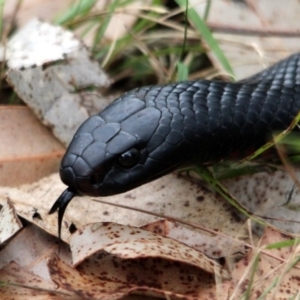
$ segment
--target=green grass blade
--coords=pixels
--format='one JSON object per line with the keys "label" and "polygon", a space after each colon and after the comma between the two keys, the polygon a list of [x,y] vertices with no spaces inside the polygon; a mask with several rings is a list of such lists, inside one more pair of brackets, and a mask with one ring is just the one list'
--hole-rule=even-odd
{"label": "green grass blade", "polygon": [[260,260],[260,253],[257,253],[255,256],[251,269],[250,277],[248,282],[247,283],[247,288],[243,296],[243,299],[251,299],[251,290],[253,286],[254,280],[258,267]]}
{"label": "green grass blade", "polygon": [[5,0],[0,0],[0,31],[1,41],[3,38],[3,22],[4,18],[3,14],[4,8]]}
{"label": "green grass blade", "polygon": [[266,225],[266,222],[265,222],[259,218],[254,216],[243,207],[228,191],[218,180],[214,178],[213,174],[204,166],[202,165],[197,165],[194,169],[197,173],[197,174],[201,176],[205,182],[217,192],[232,205],[239,210],[239,211],[252,220],[262,225]]}
{"label": "green grass blade", "polygon": [[178,62],[177,65],[177,81],[184,81],[188,79],[188,68],[184,63]]}
{"label": "green grass blade", "polygon": [[[296,257],[290,265],[280,277],[276,277],[272,282],[263,292],[257,299],[258,300],[264,300],[268,298],[265,296],[269,295],[273,288],[275,288],[278,286],[279,280],[283,278],[284,274],[287,274],[289,270],[290,270],[299,263],[300,258],[298,257]],[[296,299],[294,295],[293,297],[289,298],[290,300],[295,299]],[[299,299],[298,296],[297,299]],[[275,299],[274,297],[273,299]]]}
{"label": "green grass blade", "polygon": [[[115,48],[112,54],[111,55],[109,62],[113,61],[115,57],[119,55],[125,49],[134,42],[134,36],[141,34],[157,24],[153,21],[152,21],[145,19],[138,19],[136,23],[131,29],[131,32],[122,37],[117,41],[116,42]],[[106,46],[104,50],[103,48],[99,51],[95,51],[94,58],[99,59],[107,49],[110,46]],[[151,5],[153,6],[161,4],[161,0],[153,0]],[[150,12],[149,15],[150,16],[154,17],[158,15],[158,14],[154,12]]]}
{"label": "green grass blade", "polygon": [[266,246],[266,249],[278,249],[286,247],[292,247],[296,246],[300,244],[300,239],[298,238],[296,239],[292,239],[284,241],[282,241],[270,244]]}
{"label": "green grass blade", "polygon": [[287,129],[281,132],[281,133],[274,137],[272,141],[268,142],[250,155],[245,158],[238,163],[243,163],[243,162],[252,160],[264,152],[268,149],[272,147],[279,142],[288,135],[299,122],[300,120],[300,111],[293,120],[292,122]]}
{"label": "green grass blade", "polygon": [[[207,44],[211,51],[215,54],[225,71],[233,78],[234,76],[233,70],[229,62],[225,56],[218,43],[213,36],[212,33],[203,20],[199,15],[193,8],[189,8],[188,11],[188,15],[189,19],[193,24]],[[184,10],[186,3],[187,0],[175,0],[179,6],[181,6]]]}
{"label": "green grass blade", "polygon": [[99,43],[102,39],[109,24],[113,14],[117,7],[119,6],[120,0],[114,0],[108,7],[108,13],[106,17],[104,19],[96,32],[93,44],[93,51],[94,51]]}
{"label": "green grass blade", "polygon": [[54,23],[61,25],[68,23],[74,20],[76,17],[81,16],[88,14],[95,4],[96,4],[97,0],[80,0],[73,4],[70,8],[69,6],[68,10],[61,15],[56,18],[55,17]]}
{"label": "green grass blade", "polygon": [[205,21],[207,21],[211,6],[211,4],[212,0],[207,0],[207,1],[203,17],[204,22]]}
{"label": "green grass blade", "polygon": [[245,164],[240,165],[234,164],[235,163],[229,161],[228,163],[217,163],[213,165],[213,175],[214,173],[216,179],[220,181],[247,175],[251,175],[262,172],[273,172],[278,170],[279,169],[274,166],[270,166],[266,164],[253,164],[249,165]]}

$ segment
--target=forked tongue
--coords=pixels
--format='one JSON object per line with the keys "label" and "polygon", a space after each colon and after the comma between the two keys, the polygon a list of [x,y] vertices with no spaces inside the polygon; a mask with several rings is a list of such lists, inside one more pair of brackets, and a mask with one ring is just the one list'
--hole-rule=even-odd
{"label": "forked tongue", "polygon": [[77,193],[73,191],[69,186],[58,198],[53,205],[48,214],[52,214],[56,212],[58,209],[58,236],[61,241],[61,234],[62,222],[65,211],[68,205],[73,198],[73,197],[77,195]]}

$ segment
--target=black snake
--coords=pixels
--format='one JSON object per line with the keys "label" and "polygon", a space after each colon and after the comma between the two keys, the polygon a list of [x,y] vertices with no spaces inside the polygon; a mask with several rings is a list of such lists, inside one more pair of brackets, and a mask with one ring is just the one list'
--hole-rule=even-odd
{"label": "black snake", "polygon": [[300,110],[300,54],[295,54],[267,69],[247,79],[235,83],[204,80],[179,82],[166,85],[137,88],[121,96],[100,113],[91,117],[82,124],[74,136],[61,163],[60,174],[62,180],[68,187],[51,208],[50,214],[59,209],[59,222],[61,222],[66,206],[75,195],[106,196],[125,192],[158,178],[179,168],[199,163],[215,162],[237,152],[242,152],[250,148],[254,150],[263,145],[270,137],[272,131],[286,129]]}

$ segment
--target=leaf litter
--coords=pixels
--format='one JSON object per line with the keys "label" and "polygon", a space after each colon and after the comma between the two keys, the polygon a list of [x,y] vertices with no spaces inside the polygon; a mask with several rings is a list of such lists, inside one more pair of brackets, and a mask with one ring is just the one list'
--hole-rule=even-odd
{"label": "leaf litter", "polygon": [[[68,291],[57,287],[51,279],[47,265],[47,261],[52,253],[57,253],[58,249],[58,241],[56,237],[51,236],[44,231],[33,225],[29,225],[17,234],[6,246],[1,248],[0,253],[0,287],[1,299],[56,299],[82,299]],[[72,259],[69,256],[69,248],[65,245],[60,245],[60,257],[70,264]]]}
{"label": "leaf litter", "polygon": [[247,299],[280,299],[284,300],[293,299],[298,299],[299,295],[300,280],[299,273],[299,261],[300,247],[295,239],[295,246],[278,246],[273,249],[268,249],[269,245],[283,241],[292,240],[291,236],[286,236],[271,228],[267,228],[263,236],[260,241],[258,248],[251,251],[242,259],[236,264],[232,272],[232,299],[239,299],[247,294],[251,296]]}
{"label": "leaf litter", "polygon": [[[118,283],[123,282],[124,294],[140,292],[142,285],[145,295],[153,295],[156,290],[156,296],[165,295],[177,298],[192,299],[197,299],[201,296],[205,300],[205,293],[211,296],[216,293],[214,285],[216,279],[225,280],[231,278],[226,270],[214,260],[209,258],[201,252],[175,240],[141,229],[113,223],[94,223],[85,226],[74,233],[71,238],[70,245],[72,253],[74,266],[78,266],[78,270],[83,271],[85,276],[91,274],[109,281]],[[94,289],[93,298],[90,293],[91,289],[89,285],[80,290],[93,299],[101,299],[102,295]],[[94,286],[100,286],[104,285],[99,282]],[[119,283],[114,287],[119,289]],[[112,289],[115,297],[117,296]]]}
{"label": "leaf litter", "polygon": [[179,223],[173,222],[166,220],[160,220],[146,225],[141,227],[141,228],[158,234],[162,236],[168,237],[181,242],[188,246],[201,252],[208,256],[208,257],[216,259],[229,257],[238,253],[244,255],[246,250],[245,243],[239,240],[232,237],[219,234],[220,235],[210,236],[202,232],[196,228],[191,226],[187,227]]}
{"label": "leaf litter", "polygon": [[207,257],[200,252],[189,247],[177,241],[134,227],[110,223],[95,223],[86,226],[73,234],[70,245],[73,257],[73,263],[79,271],[72,271],[72,280],[65,280],[65,275],[58,276],[59,273],[71,272],[64,270],[70,268],[55,257],[49,260],[50,270],[53,274],[52,279],[59,285],[63,287],[67,286],[74,291],[80,291],[79,295],[94,299],[120,299],[128,294],[142,293],[149,296],[168,296],[175,299],[199,299],[200,294],[205,300],[205,296],[215,294],[215,278],[219,276],[222,281],[230,278],[226,270],[215,261]]}
{"label": "leaf litter", "polygon": [[10,238],[16,233],[23,227],[21,222],[18,217],[12,202],[11,202],[8,198],[4,204],[3,204],[1,209],[0,212],[0,244],[4,243],[4,242]]}
{"label": "leaf litter", "polygon": [[[71,265],[71,252],[66,257],[60,253],[60,259],[65,260],[64,265],[79,276],[84,272],[92,282],[100,278],[102,283],[108,281],[109,290],[103,289],[100,295],[104,297],[105,293],[113,297],[120,287],[125,285],[122,295],[139,293],[142,291],[148,295],[155,288],[155,295],[161,297],[166,293],[170,295],[178,295],[179,299],[193,299],[192,295],[211,295],[216,292],[214,275],[200,268],[201,264],[210,266],[211,261],[218,265],[216,261],[208,258],[201,252],[179,242],[159,235],[136,228],[124,226],[126,231],[142,231],[145,237],[135,238],[137,242],[133,243],[135,235],[120,235],[120,239],[124,238],[118,253],[114,252],[107,255],[107,250],[115,247],[105,244],[105,239],[97,237],[98,231],[91,232],[89,226],[97,228],[96,220],[122,220],[126,224],[135,224],[140,226],[149,223],[151,218],[144,218],[145,214],[131,212],[120,208],[116,209],[93,201],[87,197],[81,197],[74,201],[74,207],[70,206],[70,214],[64,222],[74,223],[78,230],[70,237],[75,239],[79,246],[84,243],[79,260],[73,257],[73,262],[78,264],[75,269]],[[52,253],[52,249],[57,249],[57,242],[55,238],[50,239],[47,235],[43,238],[42,230],[32,229],[25,235],[27,228],[17,235],[5,249],[0,254],[0,258],[5,258],[3,266],[13,259],[26,268],[30,265],[35,266],[33,271],[44,270],[41,274],[45,274],[45,265],[46,257]],[[50,202],[54,197],[53,193],[58,193],[63,187],[56,174],[58,185],[55,191],[52,181],[47,178],[43,179],[45,191],[41,190],[41,185],[25,185],[29,195],[23,197],[19,189],[5,189],[7,195],[13,199],[21,214],[29,221],[37,224],[44,229],[48,226],[47,211]],[[154,182],[137,190],[119,196],[120,203],[132,203],[132,206],[136,205],[136,199],[142,199],[142,195],[148,194],[149,198],[145,200],[145,208],[152,209],[153,205],[148,206],[151,198],[155,197],[160,205],[156,205],[157,211],[161,211],[160,204],[177,213],[181,212],[180,207],[186,204],[186,200],[172,203],[179,208],[169,206],[169,199],[186,192],[189,188],[191,194],[186,196],[194,198],[201,197],[198,190],[191,188],[191,183],[174,175],[170,175],[164,178],[161,182],[165,187],[160,186],[156,191]],[[210,207],[205,205],[205,200],[200,202],[195,200],[190,203],[188,210],[197,212],[201,206],[204,217],[211,213],[206,211]],[[126,257],[119,257],[128,245],[128,251],[137,252],[136,256]],[[53,227],[50,231],[54,236],[57,231],[57,219],[50,215]],[[177,190],[172,189],[168,182],[178,180]],[[75,293],[83,288],[75,283],[71,290]],[[77,234],[88,223],[93,223],[87,226],[84,236]],[[70,276],[61,279],[65,285],[70,282]],[[19,255],[19,248],[23,249],[21,260],[12,254]],[[31,205],[25,206],[26,197],[32,201]],[[137,280],[132,283],[134,276],[144,279],[141,281]],[[87,295],[91,290],[88,285],[84,289]],[[192,220],[192,214],[190,213],[184,218]],[[77,211],[78,219],[74,218],[73,210]],[[38,240],[42,244],[36,248],[32,246],[37,244]],[[57,278],[60,275],[56,273],[54,282],[58,283]],[[41,218],[33,219],[34,214],[38,214]],[[158,251],[163,246],[163,257]],[[141,246],[149,240],[146,249]],[[199,219],[199,214],[195,213],[195,221]],[[178,249],[172,249],[173,245],[180,245]],[[26,257],[32,257],[29,261],[34,261],[28,264]],[[200,236],[195,234],[191,239],[196,239]],[[216,210],[215,202],[210,209]],[[111,236],[111,231],[102,234]],[[191,298],[186,298],[187,293],[191,293]],[[168,253],[169,245],[173,252]],[[121,281],[121,285],[112,283]],[[107,276],[100,276],[105,271]],[[178,252],[179,258],[173,256]],[[181,253],[181,249],[189,251]],[[162,271],[159,266],[165,266]],[[116,224],[116,228],[123,226]],[[37,254],[33,257],[31,252]],[[165,197],[160,197],[162,192]],[[35,199],[40,199],[38,204]],[[222,267],[223,272],[228,272]],[[210,225],[215,228],[218,225]],[[195,264],[195,258],[199,257]],[[122,272],[124,266],[126,272]],[[147,238],[152,235],[153,239]],[[110,227],[105,225],[104,229]],[[186,235],[193,233],[189,231]],[[47,278],[49,276],[39,275]],[[142,288],[140,282],[144,283]],[[194,256],[189,254],[194,252]],[[153,217],[152,220],[158,219]],[[116,268],[117,265],[122,267]],[[106,210],[107,214],[103,214]]]}
{"label": "leaf litter", "polygon": [[[151,238],[146,252],[142,246],[149,240],[144,241],[145,237],[140,237],[143,242],[139,240],[132,244],[132,240],[128,239],[119,244],[115,241],[116,250],[112,245],[102,246],[95,242],[96,246],[92,245],[90,249],[85,249],[85,254],[81,258],[76,270],[70,266],[70,257],[67,258],[68,264],[52,254],[49,263],[49,271],[54,282],[71,290],[75,294],[93,299],[113,299],[112,295],[119,299],[133,291],[161,297],[169,297],[181,299],[211,299],[217,297],[227,299],[236,284],[242,278],[240,274],[236,275],[237,281],[228,281],[219,284],[223,289],[222,294],[218,293],[213,276],[197,276],[201,270],[187,261],[174,261],[174,257],[160,256],[157,253],[163,241],[180,244],[179,249],[189,247],[181,243],[160,237],[154,238],[155,249],[151,246]],[[26,48],[27,42],[12,43],[12,51],[8,53],[9,62],[13,57],[15,51],[15,59],[11,64],[14,69],[10,70],[8,76],[9,80],[24,101],[41,98],[48,100],[45,107],[39,102],[35,109],[45,123],[51,126],[59,120],[68,123],[71,132],[75,130],[77,125],[70,120],[66,121],[66,113],[72,105],[78,109],[73,113],[79,120],[78,124],[91,112],[80,104],[88,98],[93,110],[94,100],[99,98],[98,94],[87,92],[88,88],[92,86],[104,86],[109,82],[106,76],[104,82],[98,79],[103,75],[97,68],[96,63],[88,59],[89,55],[85,47],[79,42],[74,41],[72,35],[65,39],[69,42],[62,52],[58,51],[58,56],[53,61],[46,57],[44,61],[39,55],[37,61],[20,56],[20,47]],[[84,75],[75,76],[72,72],[84,69],[85,63],[89,63],[95,75],[91,82],[86,82]],[[96,229],[100,224],[85,225],[81,223],[74,235],[87,231],[87,238],[92,237],[94,232],[89,231],[94,225]],[[32,207],[22,206],[28,219],[32,218],[35,213]],[[43,211],[36,213],[42,216],[38,222],[41,227],[47,222]],[[128,257],[120,257],[124,249],[132,253],[136,252],[136,256]],[[38,21],[34,21],[37,28],[48,31],[48,27]],[[115,224],[117,228],[121,227],[127,230],[141,231],[141,229]],[[60,138],[67,144],[72,133],[68,135],[63,134]],[[148,250],[159,256],[156,257],[144,257]],[[199,252],[203,259],[202,263],[212,261]],[[53,112],[53,107],[62,107],[60,113]],[[36,88],[30,87],[30,81],[39,83]],[[102,282],[106,287],[113,282],[115,286],[105,289],[100,283]],[[171,233],[177,225],[168,224]],[[79,50],[79,54],[70,50],[73,46]],[[160,273],[163,284],[158,282],[158,274]],[[187,258],[190,251],[194,253],[195,249],[188,248]],[[206,287],[201,286],[199,282],[208,283]],[[121,273],[119,269],[126,269],[127,273]],[[71,279],[73,275],[77,278],[77,283]],[[68,69],[66,73],[62,70],[65,65]],[[244,260],[241,271],[248,261]],[[113,271],[111,275],[106,274],[107,270]],[[105,235],[110,235],[115,232],[108,231]],[[143,232],[147,238],[152,234]],[[99,276],[95,275],[98,271],[102,272]],[[132,222],[127,216],[126,222]],[[289,293],[294,292],[294,289],[289,289]],[[126,196],[132,197],[132,192]],[[28,242],[35,243],[29,238]],[[163,272],[158,268],[164,267]],[[186,284],[187,289],[181,288]],[[97,252],[97,245],[101,250]],[[55,48],[52,53],[57,53]],[[44,78],[44,82],[38,80]],[[255,252],[251,250],[249,255]],[[149,270],[149,274],[143,270]],[[241,292],[245,291],[245,285]],[[28,47],[29,52],[33,50]],[[123,290],[118,294],[119,289]],[[45,83],[49,81],[49,86]],[[82,211],[78,210],[82,216]],[[50,232],[54,232],[53,227]],[[57,244],[53,240],[53,245]],[[116,283],[121,283],[117,287]],[[40,50],[45,49],[41,46]],[[49,95],[54,91],[53,95]]]}
{"label": "leaf litter", "polygon": [[[289,5],[283,6],[280,1],[267,0],[255,1],[236,1],[218,0],[211,3],[206,21],[208,26],[213,30],[213,34],[234,70],[235,80],[243,79],[256,73],[268,66],[291,54],[299,51],[299,44],[297,39],[300,26],[299,14],[300,10],[299,2],[296,0],[290,0]],[[195,9],[201,18],[204,15],[208,5],[206,1],[190,0],[189,5]],[[225,73],[218,60],[211,50],[207,52],[212,60],[214,65],[221,69],[223,74]]]}
{"label": "leaf litter", "polygon": [[93,254],[100,249],[104,251],[125,259],[131,259],[143,257],[153,257],[166,259],[189,264],[204,270],[209,273],[228,279],[229,275],[214,260],[209,258],[198,251],[172,239],[141,229],[114,223],[96,223],[87,225],[74,233],[70,242],[71,250],[73,254],[73,262],[75,266],[85,258]]}
{"label": "leaf litter", "polygon": [[47,281],[35,274],[22,267],[17,263],[12,261],[0,270],[0,283],[1,281],[0,289],[1,299],[4,300],[15,299],[13,300],[24,299],[43,299],[56,300],[71,299],[78,300],[82,299],[71,293],[66,290],[64,291],[58,291],[56,284]]}
{"label": "leaf litter", "polygon": [[[50,127],[57,138],[67,146],[80,124],[90,115],[91,111],[97,112],[105,107],[109,101],[103,97],[95,88],[105,88],[109,83],[108,77],[100,68],[98,63],[92,59],[88,50],[71,32],[50,24],[34,19],[25,26],[8,42],[5,55],[9,69],[7,76],[7,80],[22,100],[30,107],[46,126]],[[85,76],[88,69],[89,76]]]}
{"label": "leaf litter", "polygon": [[65,152],[65,148],[41,122],[37,118],[29,108],[25,106],[7,105],[0,107],[0,138],[1,142],[0,153],[0,163],[1,167],[0,176],[0,180],[1,186],[18,186],[22,184],[31,183],[36,181],[57,171],[62,157]]}

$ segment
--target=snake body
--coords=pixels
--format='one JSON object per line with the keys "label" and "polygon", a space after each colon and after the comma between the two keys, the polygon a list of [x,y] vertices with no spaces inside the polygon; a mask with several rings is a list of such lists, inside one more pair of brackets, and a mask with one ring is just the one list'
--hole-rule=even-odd
{"label": "snake body", "polygon": [[100,113],[91,117],[79,127],[61,163],[60,174],[62,180],[68,187],[51,209],[51,213],[59,209],[63,212],[68,202],[76,195],[106,196],[125,192],[158,178],[179,168],[197,163],[211,163],[227,157],[236,152],[243,152],[250,148],[254,150],[264,144],[270,137],[273,131],[286,129],[300,110],[300,54],[295,54],[267,69],[247,79],[234,83],[208,80],[188,81],[159,86],[154,86],[138,88],[126,93],[116,100]]}

